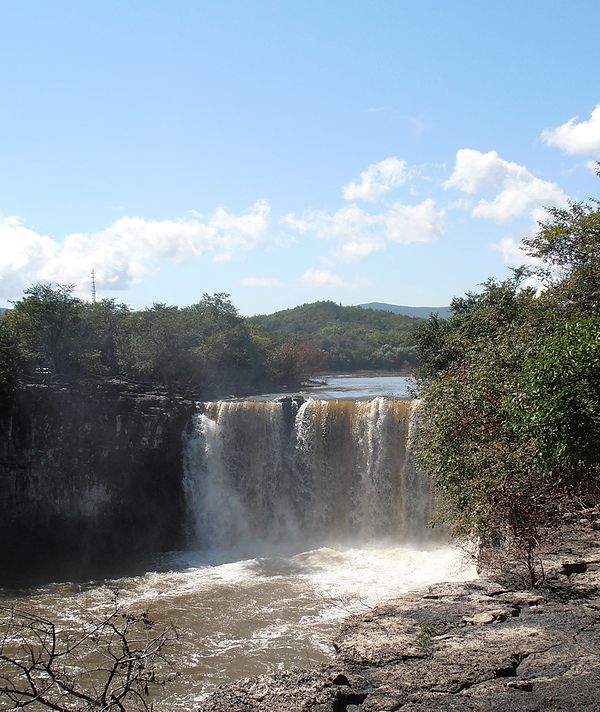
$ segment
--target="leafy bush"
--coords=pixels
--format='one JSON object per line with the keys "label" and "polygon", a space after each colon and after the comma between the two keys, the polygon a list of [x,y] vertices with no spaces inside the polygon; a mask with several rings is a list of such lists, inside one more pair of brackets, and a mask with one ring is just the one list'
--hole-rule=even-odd
{"label": "leafy bush", "polygon": [[[565,510],[574,507],[580,493],[593,497],[597,496],[600,455],[600,295],[595,275],[599,275],[600,215],[597,202],[588,206],[577,202],[568,209],[551,211],[551,218],[528,243],[532,256],[544,261],[536,271],[516,270],[512,278],[503,282],[487,281],[480,292],[452,301],[453,316],[447,322],[433,317],[417,333],[418,352],[423,361],[420,390],[425,416],[419,444],[419,462],[433,477],[442,502],[438,516],[459,536],[476,540],[485,547],[502,541],[513,550],[507,566],[523,565],[523,577],[530,586],[537,581],[536,550],[545,530],[558,525]],[[539,295],[522,283],[533,275],[546,287]]]}
{"label": "leafy bush", "polygon": [[507,400],[508,416],[514,419],[516,430],[535,441],[543,469],[546,474],[558,473],[566,479],[588,476],[600,468],[600,318],[590,318],[562,324],[559,329],[541,344],[539,350],[528,358],[524,364],[513,396]]}

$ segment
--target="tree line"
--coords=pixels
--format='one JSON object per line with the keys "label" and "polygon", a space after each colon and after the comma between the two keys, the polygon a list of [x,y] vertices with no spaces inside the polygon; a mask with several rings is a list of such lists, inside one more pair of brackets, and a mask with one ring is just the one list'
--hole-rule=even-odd
{"label": "tree line", "polygon": [[170,391],[203,397],[249,393],[266,388],[296,384],[318,372],[365,369],[412,369],[416,364],[414,333],[420,320],[394,314],[338,305],[332,302],[317,302],[267,316],[245,318],[240,315],[227,294],[204,295],[200,302],[184,307],[156,303],[145,310],[135,310],[112,299],[104,299],[92,304],[75,296],[73,286],[39,283],[26,290],[22,298],[0,318],[0,392],[9,396],[19,378],[76,379],[96,377],[128,379],[163,386]]}
{"label": "tree line", "polygon": [[186,307],[170,306],[158,302],[143,310],[134,310],[109,298],[91,304],[75,296],[72,285],[54,285],[39,283],[26,290],[23,297],[0,320],[0,390],[7,400],[19,379],[73,380],[97,377],[126,379],[162,386],[172,392],[208,397],[234,393],[248,393],[264,387],[295,383],[324,366],[322,360],[310,343],[275,340],[240,315],[226,294],[204,295],[199,302]]}
{"label": "tree line", "polygon": [[416,337],[422,364],[420,391],[425,416],[419,443],[421,465],[432,475],[441,497],[440,517],[456,535],[480,543],[480,553],[503,550],[509,559],[496,559],[502,568],[518,572],[526,583],[533,586],[542,576],[537,555],[539,544],[563,522],[565,515],[587,503],[596,504],[600,499],[600,201],[591,201],[549,211],[549,219],[540,225],[537,234],[523,242],[536,267],[515,269],[511,278],[504,281],[487,280],[481,291],[452,300],[452,316],[448,321],[433,317],[423,324]]}

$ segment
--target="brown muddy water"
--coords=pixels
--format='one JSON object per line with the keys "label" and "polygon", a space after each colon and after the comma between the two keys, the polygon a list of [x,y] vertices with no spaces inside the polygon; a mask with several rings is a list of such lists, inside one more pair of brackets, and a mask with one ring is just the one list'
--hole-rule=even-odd
{"label": "brown muddy water", "polygon": [[433,507],[428,482],[415,468],[412,456],[414,405],[405,399],[407,379],[337,377],[313,392],[308,402],[222,402],[201,404],[186,442],[184,486],[188,510],[189,551],[160,554],[137,569],[147,573],[81,584],[57,583],[20,591],[0,591],[0,605],[13,605],[56,621],[63,630],[79,630],[89,611],[99,614],[110,608],[114,590],[123,608],[135,613],[147,610],[158,626],[174,623],[181,634],[171,653],[178,675],[155,705],[157,710],[190,710],[217,686],[247,676],[297,665],[305,667],[332,657],[331,638],[344,616],[364,611],[379,601],[443,580],[465,580],[476,574],[458,552],[427,526]]}

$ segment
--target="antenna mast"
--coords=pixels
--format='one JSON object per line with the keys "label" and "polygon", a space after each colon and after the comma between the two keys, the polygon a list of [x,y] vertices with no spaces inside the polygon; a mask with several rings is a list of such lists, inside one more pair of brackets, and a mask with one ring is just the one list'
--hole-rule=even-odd
{"label": "antenna mast", "polygon": [[96,303],[96,282],[95,278],[96,274],[94,269],[93,268],[91,273],[92,281],[92,303]]}

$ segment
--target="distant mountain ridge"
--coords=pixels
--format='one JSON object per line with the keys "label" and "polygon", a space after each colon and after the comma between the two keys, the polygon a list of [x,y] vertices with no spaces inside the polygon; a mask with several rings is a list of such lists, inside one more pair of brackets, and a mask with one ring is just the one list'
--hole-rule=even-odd
{"label": "distant mountain ridge", "polygon": [[398,305],[384,303],[372,302],[370,303],[356,305],[364,309],[379,310],[416,318],[427,319],[432,314],[438,314],[442,319],[448,319],[453,315],[449,306],[431,307],[421,307]]}

